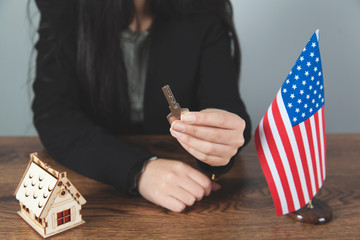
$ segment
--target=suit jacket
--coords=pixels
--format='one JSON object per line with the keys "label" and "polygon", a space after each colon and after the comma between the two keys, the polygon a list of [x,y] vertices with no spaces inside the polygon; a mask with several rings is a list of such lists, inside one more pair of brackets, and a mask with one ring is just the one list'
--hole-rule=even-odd
{"label": "suit jacket", "polygon": [[[96,124],[84,111],[81,106],[87,103],[82,99],[76,77],[76,28],[72,27],[76,24],[76,19],[70,14],[69,7],[72,1],[37,0],[37,4],[41,14],[39,29],[39,39],[36,45],[37,57],[36,77],[33,86],[35,96],[32,107],[34,115],[34,123],[44,147],[55,160],[68,167],[86,176],[112,185],[126,194],[134,183],[135,176],[142,168],[145,161],[154,155],[118,140],[115,136],[122,132],[104,130],[113,128],[102,124]],[[244,105],[239,95],[238,82],[235,65],[231,55],[231,46],[229,37],[224,24],[219,17],[208,14],[203,14],[163,19],[158,17],[151,30],[151,42],[144,101],[144,125],[143,134],[169,134],[169,125],[165,116],[169,113],[168,105],[160,88],[168,84],[183,107],[187,107],[191,110],[200,110],[206,108],[217,108],[226,110],[237,114],[245,120],[247,125],[244,134],[247,143],[250,137],[250,121]],[[231,167],[232,161],[227,166],[214,168],[202,163],[201,167],[209,174],[213,172],[217,174],[223,173]],[[120,126],[126,129],[130,126]]]}

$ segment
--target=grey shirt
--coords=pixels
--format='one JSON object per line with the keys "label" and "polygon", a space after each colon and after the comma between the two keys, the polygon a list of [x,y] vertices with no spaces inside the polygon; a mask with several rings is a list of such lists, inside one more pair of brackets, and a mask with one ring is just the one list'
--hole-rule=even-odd
{"label": "grey shirt", "polygon": [[131,115],[131,121],[134,123],[139,123],[143,121],[144,116],[143,112],[144,100],[144,94],[146,81],[146,77],[148,61],[149,54],[150,42],[149,32],[134,32],[128,28],[122,32],[120,36],[120,44],[122,51],[126,70],[127,74],[128,84],[128,90],[130,103]]}

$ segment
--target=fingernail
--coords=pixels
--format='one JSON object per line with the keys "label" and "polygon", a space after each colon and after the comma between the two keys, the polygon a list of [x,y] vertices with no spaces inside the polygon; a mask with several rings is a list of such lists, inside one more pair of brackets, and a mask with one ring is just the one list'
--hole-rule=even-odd
{"label": "fingernail", "polygon": [[171,129],[170,128],[170,132],[173,137],[177,138],[178,137],[180,133]]}
{"label": "fingernail", "polygon": [[195,115],[189,113],[181,115],[181,120],[187,122],[194,122],[196,118],[195,119]]}
{"label": "fingernail", "polygon": [[173,123],[172,129],[176,130],[174,131],[184,132],[185,130],[185,125],[182,124],[178,122],[174,124]]}
{"label": "fingernail", "polygon": [[175,125],[175,121],[174,120],[171,124],[171,126],[169,130],[171,133],[174,123]]}

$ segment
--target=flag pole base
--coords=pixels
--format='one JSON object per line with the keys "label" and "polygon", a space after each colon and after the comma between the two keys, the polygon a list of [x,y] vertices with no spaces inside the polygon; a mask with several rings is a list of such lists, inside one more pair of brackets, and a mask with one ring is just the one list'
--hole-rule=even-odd
{"label": "flag pole base", "polygon": [[294,212],[288,214],[291,218],[297,221],[304,223],[312,224],[316,225],[323,224],[327,223],[331,221],[333,216],[331,207],[324,202],[320,200],[314,198],[310,201],[311,202],[302,208]]}

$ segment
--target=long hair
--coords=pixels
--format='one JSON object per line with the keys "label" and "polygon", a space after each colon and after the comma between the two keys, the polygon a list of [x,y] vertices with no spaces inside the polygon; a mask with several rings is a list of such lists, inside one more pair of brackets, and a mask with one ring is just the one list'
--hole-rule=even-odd
{"label": "long hair", "polygon": [[[123,61],[121,49],[119,43],[119,33],[128,27],[134,17],[134,5],[133,0],[78,0],[77,70],[79,82],[83,93],[90,103],[89,107],[95,118],[100,122],[121,124],[129,121],[130,112],[126,74],[126,70]],[[154,16],[170,17],[191,14],[214,14],[219,16],[224,22],[227,27],[232,44],[233,56],[237,69],[238,76],[240,71],[240,49],[233,21],[232,7],[229,0],[149,0],[151,10]]]}

